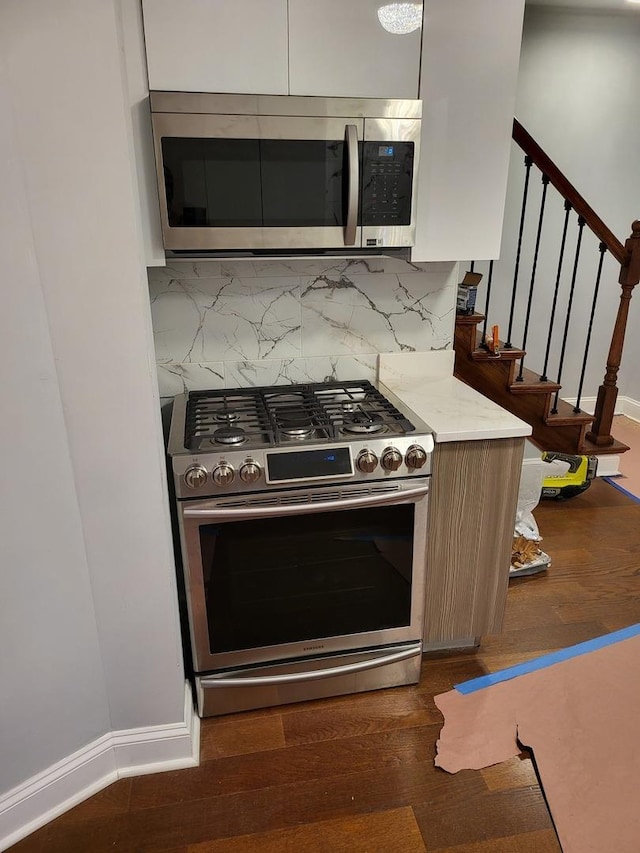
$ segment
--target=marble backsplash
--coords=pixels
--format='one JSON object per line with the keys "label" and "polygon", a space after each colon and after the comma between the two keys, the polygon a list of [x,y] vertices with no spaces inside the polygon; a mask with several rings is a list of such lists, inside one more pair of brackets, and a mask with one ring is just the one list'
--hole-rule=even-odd
{"label": "marble backsplash", "polygon": [[312,382],[334,379],[375,379],[378,353],[450,349],[453,337],[458,265],[450,263],[415,264],[390,258],[285,260],[171,261],[166,267],[149,269],[149,285],[160,396],[169,397],[187,390]]}

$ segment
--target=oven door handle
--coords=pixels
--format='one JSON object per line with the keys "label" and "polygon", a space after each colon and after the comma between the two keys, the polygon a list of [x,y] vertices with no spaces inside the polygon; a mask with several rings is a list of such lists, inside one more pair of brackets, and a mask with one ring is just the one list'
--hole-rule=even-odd
{"label": "oven door handle", "polygon": [[279,685],[320,679],[347,674],[356,673],[380,667],[417,656],[422,654],[422,644],[420,642],[396,652],[353,663],[316,670],[310,670],[286,674],[262,676],[207,676],[200,678],[199,683],[202,688],[231,687],[260,687],[274,685]]}
{"label": "oven door handle", "polygon": [[206,519],[213,521],[236,520],[281,517],[291,515],[380,506],[411,502],[427,494],[430,486],[425,485],[420,487],[399,491],[388,492],[378,495],[313,502],[303,502],[284,505],[269,505],[246,507],[183,507],[183,514],[185,518]]}

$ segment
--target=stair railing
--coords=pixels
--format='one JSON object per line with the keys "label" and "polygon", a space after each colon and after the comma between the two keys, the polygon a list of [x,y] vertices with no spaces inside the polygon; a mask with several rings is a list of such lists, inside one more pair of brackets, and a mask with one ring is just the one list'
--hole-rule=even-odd
{"label": "stair railing", "polygon": [[[581,252],[583,231],[586,227],[599,241],[600,254],[591,303],[584,356],[581,364],[577,398],[573,411],[579,414],[587,361],[591,340],[605,254],[609,253],[620,266],[619,282],[621,286],[620,298],[610,344],[604,379],[598,390],[593,422],[586,437],[589,442],[603,448],[614,444],[611,430],[618,392],[617,377],[621,362],[630,301],[634,287],[640,280],[640,220],[633,221],[631,235],[624,244],[619,240],[520,123],[514,118],[513,139],[525,153],[525,174],[509,314],[506,349],[514,349],[512,341],[515,310],[522,268],[521,256],[532,165],[540,171],[543,186],[526,305],[522,349],[526,350],[548,187],[553,186],[564,200],[564,224],[556,273],[549,326],[540,381],[548,381],[549,358],[565,256],[569,218],[572,212],[577,215],[578,231],[572,266],[570,285],[564,320],[563,336],[557,368],[557,385],[561,383]],[[485,339],[494,264],[491,260],[482,340]],[[524,356],[516,380],[522,382],[524,378]],[[557,413],[559,391],[556,392],[551,414]]]}

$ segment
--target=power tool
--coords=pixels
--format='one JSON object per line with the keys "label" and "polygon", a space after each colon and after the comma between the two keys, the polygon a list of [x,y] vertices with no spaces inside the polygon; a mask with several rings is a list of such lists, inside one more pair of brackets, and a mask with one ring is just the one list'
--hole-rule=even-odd
{"label": "power tool", "polygon": [[557,452],[543,452],[541,457],[543,461],[549,462],[558,461],[569,463],[569,470],[559,475],[551,475],[543,479],[541,497],[562,500],[578,495],[588,489],[596,475],[598,462],[597,456],[574,455]]}

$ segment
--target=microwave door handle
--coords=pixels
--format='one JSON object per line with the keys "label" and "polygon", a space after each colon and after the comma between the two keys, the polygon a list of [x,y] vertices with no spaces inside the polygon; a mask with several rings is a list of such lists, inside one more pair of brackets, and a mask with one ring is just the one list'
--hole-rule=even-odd
{"label": "microwave door handle", "polygon": [[347,149],[348,184],[347,215],[344,230],[344,244],[348,246],[355,245],[357,232],[358,210],[359,175],[358,142],[356,125],[345,125],[345,138]]}

